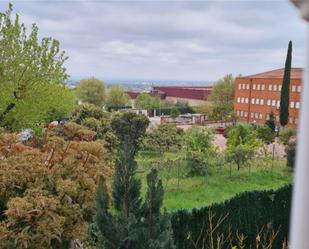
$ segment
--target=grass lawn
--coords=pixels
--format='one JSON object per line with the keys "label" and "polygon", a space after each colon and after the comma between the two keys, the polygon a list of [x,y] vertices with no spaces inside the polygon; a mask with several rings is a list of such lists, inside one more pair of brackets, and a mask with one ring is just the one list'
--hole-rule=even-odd
{"label": "grass lawn", "polygon": [[[180,209],[189,209],[202,207],[215,202],[221,202],[230,198],[241,192],[254,190],[275,189],[292,182],[292,171],[286,167],[286,163],[285,159],[275,160],[272,168],[271,160],[257,159],[251,163],[251,173],[249,176],[249,167],[244,167],[238,172],[235,166],[232,166],[232,173],[230,176],[230,167],[226,165],[219,168],[211,168],[207,176],[201,176],[187,177],[188,167],[182,163],[178,164],[174,163],[165,163],[163,168],[158,167],[165,191],[164,202],[164,207],[169,211]],[[146,176],[149,171],[151,162],[158,160],[158,157],[140,156],[138,159],[140,172],[139,176],[142,180],[142,190],[145,194],[146,188]]]}

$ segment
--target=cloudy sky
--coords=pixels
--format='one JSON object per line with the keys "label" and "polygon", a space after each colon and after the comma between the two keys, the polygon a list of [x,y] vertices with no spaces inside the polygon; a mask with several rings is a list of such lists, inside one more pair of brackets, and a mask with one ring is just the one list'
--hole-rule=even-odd
{"label": "cloudy sky", "polygon": [[[288,1],[280,0],[242,0],[235,1],[227,0],[205,1],[155,0],[151,1],[145,0],[133,1],[75,0],[39,0],[35,1],[27,0],[12,0],[14,11],[20,14],[22,21],[29,25],[34,22],[39,26],[40,34],[58,39],[69,57],[66,65],[69,73],[73,77],[82,77],[95,76],[106,80],[115,79],[204,81],[216,80],[228,73],[245,75],[283,67],[285,59],[288,40],[293,40],[293,66],[304,66],[305,38],[306,26],[300,18],[296,9]],[[1,0],[0,6],[2,12],[7,8],[8,1]]]}

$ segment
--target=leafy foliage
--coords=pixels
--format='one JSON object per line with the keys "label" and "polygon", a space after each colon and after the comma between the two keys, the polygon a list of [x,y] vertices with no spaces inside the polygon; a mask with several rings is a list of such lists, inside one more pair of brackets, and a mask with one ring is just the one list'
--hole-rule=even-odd
{"label": "leafy foliage", "polygon": [[234,95],[235,89],[234,84],[235,86],[235,81],[234,77],[230,74],[228,74],[222,79],[215,83],[210,94],[209,99],[212,103],[212,116],[214,119],[223,120],[227,120],[233,116]]}
{"label": "leafy foliage", "polygon": [[258,126],[257,129],[257,138],[258,138],[264,142],[264,143],[269,144],[273,142],[274,142],[274,137],[275,139],[274,133],[269,126],[265,126],[267,125],[263,126]]}
{"label": "leafy foliage", "polygon": [[135,101],[135,104],[137,108],[144,109],[148,111],[155,109],[156,109],[160,108],[161,104],[161,101],[159,97],[153,97],[151,96],[147,93],[143,93],[138,95]]}
{"label": "leafy foliage", "polygon": [[104,82],[95,78],[90,78],[86,79],[81,79],[76,89],[76,93],[78,98],[84,103],[87,103],[95,105],[99,107],[102,107],[104,103],[105,99],[105,87]]}
{"label": "leafy foliage", "polygon": [[290,140],[292,138],[296,136],[296,130],[291,128],[287,128],[289,129],[284,129],[280,131],[280,133],[279,138],[282,143],[286,145]]}
{"label": "leafy foliage", "polygon": [[20,22],[18,14],[12,19],[12,5],[9,5],[9,9],[5,12],[0,14],[0,97],[0,125],[15,130],[29,126],[33,126],[37,122],[49,121],[56,118],[61,118],[72,110],[74,105],[74,95],[63,83],[68,77],[66,70],[63,65],[67,58],[64,53],[60,50],[58,41],[50,38],[43,38],[40,43],[38,39],[38,28],[34,23],[28,33],[24,24]]}
{"label": "leafy foliage", "polygon": [[113,115],[110,113],[105,112],[99,107],[95,106],[91,104],[84,104],[77,107],[74,111],[71,116],[71,121],[75,122],[82,125],[95,132],[94,139],[104,139],[106,142],[105,146],[109,151],[113,151],[118,142],[116,137],[113,131],[112,132],[111,122]]}
{"label": "leafy foliage", "polygon": [[106,104],[110,109],[114,108],[116,109],[124,107],[128,105],[130,101],[130,100],[129,96],[125,93],[122,87],[117,85],[113,85],[110,90],[107,97]]}
{"label": "leafy foliage", "polygon": [[288,124],[289,112],[289,106],[290,100],[289,102],[290,86],[290,76],[291,72],[292,54],[292,41],[289,41],[287,54],[283,79],[281,92],[280,105],[280,124],[284,127]]}
{"label": "leafy foliage", "polygon": [[287,144],[286,149],[285,147],[285,151],[287,156],[287,166],[291,168],[294,168],[295,164],[296,154],[296,139],[291,139]]}
{"label": "leafy foliage", "polygon": [[103,174],[108,184],[108,191],[111,191],[111,180],[113,173],[113,167],[108,162],[103,141],[91,141],[90,130],[86,136],[82,128],[74,123],[65,127],[66,136],[72,140],[65,140],[61,137],[53,135],[53,131],[48,130],[42,150],[30,147],[21,143],[17,135],[4,133],[0,135],[0,176],[1,180],[0,187],[0,199],[2,204],[0,229],[1,233],[0,242],[3,249],[20,248],[58,248],[74,239],[85,240],[87,226],[95,212],[95,201],[93,197],[96,191],[98,179]]}
{"label": "leafy foliage", "polygon": [[153,151],[162,154],[165,152],[170,151],[176,151],[180,149],[181,148],[183,131],[182,130],[177,128],[176,125],[172,124],[161,124],[154,128],[149,131],[144,139],[143,144],[143,148],[144,150]]}
{"label": "leafy foliage", "polygon": [[206,174],[208,168],[212,163],[216,154],[215,149],[212,143],[213,134],[205,129],[196,127],[192,127],[192,128],[186,131],[183,138],[184,150],[186,159],[191,167],[189,175],[202,175]]}
{"label": "leafy foliage", "polygon": [[174,106],[171,108],[170,115],[173,119],[174,118],[178,117],[180,114],[180,113],[179,109],[175,106]]}
{"label": "leafy foliage", "polygon": [[250,161],[255,155],[258,149],[261,145],[260,141],[256,139],[257,135],[256,129],[255,131],[252,126],[239,124],[234,127],[229,129],[227,136],[227,142],[226,157],[228,161],[236,163],[239,171],[240,167]]}

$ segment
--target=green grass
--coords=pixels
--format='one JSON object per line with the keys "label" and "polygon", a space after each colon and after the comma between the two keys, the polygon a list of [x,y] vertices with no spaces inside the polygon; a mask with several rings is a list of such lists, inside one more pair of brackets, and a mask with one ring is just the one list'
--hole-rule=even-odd
{"label": "green grass", "polygon": [[[211,168],[207,176],[203,176],[187,177],[188,167],[183,163],[177,164],[167,163],[162,163],[162,168],[158,167],[165,191],[164,202],[163,206],[169,211],[180,209],[186,209],[199,208],[217,202],[221,202],[230,198],[242,192],[256,190],[275,189],[292,182],[292,171],[286,167],[286,163],[285,159],[275,160],[273,167],[271,165],[271,161],[263,159],[256,159],[251,165],[251,173],[249,176],[249,167],[243,167],[239,172],[234,165],[230,176],[230,170],[228,165],[218,168]],[[145,193],[146,189],[146,176],[151,166],[151,162],[158,160],[157,156],[149,154],[143,155],[138,158],[140,172],[139,176],[142,180],[142,192]],[[170,155],[172,159],[177,155]]]}

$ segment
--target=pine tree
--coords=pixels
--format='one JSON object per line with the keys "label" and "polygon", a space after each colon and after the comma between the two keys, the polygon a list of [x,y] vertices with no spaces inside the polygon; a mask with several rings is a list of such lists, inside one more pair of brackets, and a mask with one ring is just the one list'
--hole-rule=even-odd
{"label": "pine tree", "polygon": [[269,115],[269,119],[266,120],[265,125],[267,126],[274,132],[276,127],[275,120],[275,116],[273,112],[272,111]]}
{"label": "pine tree", "polygon": [[284,127],[287,125],[289,116],[289,103],[290,83],[290,75],[291,71],[292,55],[292,41],[290,41],[288,47],[287,55],[285,65],[284,75],[283,80],[281,93],[280,106],[280,124]]}
{"label": "pine tree", "polygon": [[165,215],[161,215],[160,211],[163,201],[163,191],[162,182],[157,179],[157,172],[153,170],[147,177],[148,189],[144,204],[142,204],[140,193],[141,182],[135,176],[137,168],[137,164],[135,160],[135,154],[137,153],[141,140],[145,133],[149,122],[146,117],[132,113],[125,113],[112,119],[112,128],[120,142],[118,147],[112,197],[113,204],[112,211],[108,204],[108,196],[102,180],[101,180],[97,194],[97,214],[95,218],[96,226],[99,232],[98,235],[99,239],[98,244],[99,248],[118,249],[174,249],[172,235],[169,218]]}

